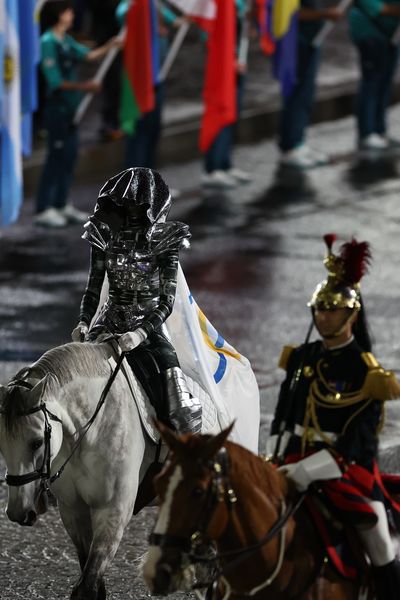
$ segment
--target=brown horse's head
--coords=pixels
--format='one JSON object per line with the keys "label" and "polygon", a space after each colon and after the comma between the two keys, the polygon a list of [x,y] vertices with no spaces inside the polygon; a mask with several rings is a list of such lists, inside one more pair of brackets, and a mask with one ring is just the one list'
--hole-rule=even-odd
{"label": "brown horse's head", "polygon": [[235,498],[227,477],[226,454],[223,448],[232,426],[215,436],[190,435],[179,436],[159,423],[160,434],[170,449],[170,457],[165,467],[155,481],[156,490],[160,500],[160,508],[143,572],[147,585],[154,594],[164,595],[183,588],[188,575],[185,562],[187,554],[191,552],[195,538],[199,538],[203,541],[218,539],[227,524],[229,513],[229,506]]}

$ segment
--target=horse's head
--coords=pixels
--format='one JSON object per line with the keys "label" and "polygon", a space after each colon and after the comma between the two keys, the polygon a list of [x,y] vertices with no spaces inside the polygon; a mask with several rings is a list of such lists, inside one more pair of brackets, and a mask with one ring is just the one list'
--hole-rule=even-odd
{"label": "horse's head", "polygon": [[143,570],[144,579],[152,593],[164,595],[183,588],[187,579],[187,556],[192,550],[197,540],[204,542],[217,539],[222,533],[228,521],[230,503],[236,500],[229,483],[226,451],[223,446],[232,429],[233,425],[216,436],[185,435],[178,436],[164,426],[159,424],[160,433],[170,449],[170,458],[162,472],[155,480],[155,485],[160,501],[160,508],[154,531],[150,539],[151,544]]}
{"label": "horse's head", "polygon": [[8,502],[6,512],[9,519],[23,525],[33,525],[38,515],[45,511],[47,507],[44,485],[51,461],[58,453],[62,440],[62,432],[61,423],[57,417],[47,409],[46,400],[49,394],[49,382],[53,376],[48,375],[39,380],[26,377],[15,378],[8,386],[0,386],[0,452],[4,457],[7,469],[6,481],[9,487]]}

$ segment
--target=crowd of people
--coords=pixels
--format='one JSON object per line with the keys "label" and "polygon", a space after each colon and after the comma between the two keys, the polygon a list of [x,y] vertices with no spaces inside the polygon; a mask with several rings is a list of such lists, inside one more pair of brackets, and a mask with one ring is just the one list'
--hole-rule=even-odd
{"label": "crowd of people", "polygon": [[[41,125],[47,132],[48,153],[37,192],[35,224],[47,227],[63,227],[70,222],[83,222],[87,217],[67,201],[78,152],[78,127],[74,122],[74,116],[83,94],[88,92],[101,94],[101,138],[112,141],[125,136],[124,168],[139,166],[153,168],[157,165],[157,149],[160,136],[166,83],[157,79],[154,83],[155,107],[140,117],[132,134],[124,134],[119,123],[122,55],[118,53],[101,85],[91,79],[81,80],[77,75],[78,62],[99,60],[114,46],[123,46],[123,41],[118,35],[124,23],[129,4],[126,0],[47,0],[42,12],[41,60],[40,65],[44,91],[41,112]],[[386,113],[398,55],[397,33],[400,22],[400,4],[398,0],[357,0],[347,14],[350,35],[359,55],[360,83],[355,108],[360,152],[380,153],[400,145],[387,134]],[[314,151],[305,142],[314,102],[317,76],[323,49],[316,41],[324,24],[346,18],[344,8],[324,5],[323,0],[302,0],[298,16],[297,59],[297,79],[290,94],[282,97],[282,107],[278,135],[281,166],[303,170],[329,163],[329,156]],[[205,188],[227,189],[250,182],[251,175],[234,165],[235,124],[222,128],[203,157],[203,174],[200,182]],[[237,106],[239,118],[245,90],[247,65],[239,47],[244,26],[256,34],[258,24],[253,10],[257,3],[235,0],[237,19]],[[165,2],[157,3],[159,63],[163,62],[171,40],[185,18]],[[90,29],[95,46],[91,49],[76,40],[85,27]],[[207,35],[203,34],[199,38],[204,43]]]}

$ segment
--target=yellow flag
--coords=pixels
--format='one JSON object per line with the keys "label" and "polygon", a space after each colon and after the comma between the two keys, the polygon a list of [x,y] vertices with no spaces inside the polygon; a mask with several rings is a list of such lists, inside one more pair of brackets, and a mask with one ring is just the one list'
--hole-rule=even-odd
{"label": "yellow flag", "polygon": [[272,30],[274,38],[278,39],[284,36],[289,29],[292,17],[299,8],[300,4],[300,0],[275,0],[273,7],[272,23],[273,25]]}

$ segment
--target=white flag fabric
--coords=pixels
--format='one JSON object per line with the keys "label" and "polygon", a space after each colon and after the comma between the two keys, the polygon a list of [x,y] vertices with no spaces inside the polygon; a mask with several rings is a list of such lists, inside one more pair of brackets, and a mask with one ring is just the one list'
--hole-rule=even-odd
{"label": "white flag fabric", "polygon": [[169,0],[169,3],[174,6],[183,13],[188,16],[196,18],[211,20],[215,19],[216,15],[216,4],[215,0]]}
{"label": "white flag fabric", "polygon": [[173,312],[166,322],[171,340],[177,354],[183,372],[196,381],[212,398],[217,408],[220,427],[225,428],[235,420],[235,425],[230,438],[257,454],[260,420],[260,401],[258,385],[249,361],[227,342],[212,325],[198,306],[190,291],[181,267],[179,266],[176,295]]}
{"label": "white flag fabric", "polygon": [[19,76],[20,66],[18,28],[18,0],[0,0],[2,15],[2,40],[1,45],[3,54],[0,74],[3,80],[0,121],[0,223],[6,226],[16,221],[22,201],[22,170],[21,147],[21,120],[20,80]]}

